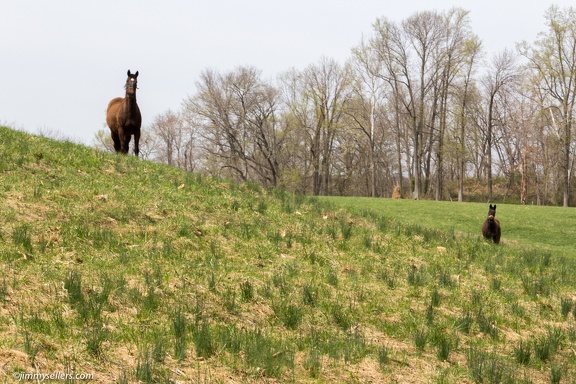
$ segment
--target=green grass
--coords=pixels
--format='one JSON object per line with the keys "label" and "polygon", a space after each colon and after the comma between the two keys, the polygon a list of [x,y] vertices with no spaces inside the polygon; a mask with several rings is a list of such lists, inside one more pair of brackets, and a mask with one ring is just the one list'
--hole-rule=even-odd
{"label": "green grass", "polygon": [[[417,201],[402,199],[381,199],[350,197],[322,197],[321,200],[328,202],[337,207],[342,207],[359,212],[371,212],[376,213],[391,221],[426,228],[433,228],[448,233],[452,232],[469,236],[481,236],[481,226],[486,217],[488,210],[488,203],[464,203],[421,200]],[[502,243],[510,245],[523,245],[544,250],[548,250],[557,254],[576,256],[576,225],[576,210],[572,208],[541,206],[516,205],[499,203],[497,207],[497,218],[500,222],[502,227]]]}
{"label": "green grass", "polygon": [[574,304],[576,257],[564,235],[554,235],[549,243],[533,221],[570,220],[571,210],[498,204],[498,214],[503,226],[503,242],[499,247],[480,240],[479,227],[486,213],[485,205],[364,199],[310,198],[185,172],[169,167],[0,128],[0,381],[11,381],[15,372],[63,372],[94,373],[93,383],[220,382],[395,382],[456,383],[460,382],[575,383],[576,308]]}

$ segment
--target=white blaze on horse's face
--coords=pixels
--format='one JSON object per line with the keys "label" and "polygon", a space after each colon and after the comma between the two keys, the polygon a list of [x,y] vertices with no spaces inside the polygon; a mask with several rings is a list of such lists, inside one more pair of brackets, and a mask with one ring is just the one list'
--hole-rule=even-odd
{"label": "white blaze on horse's face", "polygon": [[127,82],[126,87],[127,93],[132,94],[134,94],[137,88],[137,79],[134,77],[130,77]]}

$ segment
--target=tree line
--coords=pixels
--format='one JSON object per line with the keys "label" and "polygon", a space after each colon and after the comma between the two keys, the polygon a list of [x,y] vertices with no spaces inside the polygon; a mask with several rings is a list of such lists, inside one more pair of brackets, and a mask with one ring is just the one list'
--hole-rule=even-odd
{"label": "tree line", "polygon": [[[573,136],[576,96],[576,9],[551,6],[544,15],[545,27],[533,43],[522,42],[513,47],[491,55],[484,53],[480,38],[472,32],[468,10],[458,8],[442,11],[421,11],[399,22],[383,18],[375,19],[371,35],[352,48],[349,60],[343,64],[329,58],[323,58],[303,69],[290,69],[271,80],[263,78],[261,70],[244,65],[224,73],[209,69],[204,70],[195,84],[195,90],[176,111],[169,110],[157,116],[143,131],[141,157],[163,162],[191,171],[257,183],[269,187],[282,187],[298,193],[317,195],[345,195],[389,197],[395,189],[404,197],[462,201],[473,199],[489,200],[506,198],[529,204],[548,204],[570,206],[576,195],[571,187],[576,143]],[[106,132],[100,131],[97,138],[99,145],[107,146]]]}

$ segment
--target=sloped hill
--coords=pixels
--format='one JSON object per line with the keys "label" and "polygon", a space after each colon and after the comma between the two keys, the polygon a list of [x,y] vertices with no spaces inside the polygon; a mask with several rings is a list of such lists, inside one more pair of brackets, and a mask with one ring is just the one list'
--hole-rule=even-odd
{"label": "sloped hill", "polygon": [[573,260],[538,251],[493,246],[474,238],[455,239],[452,235],[416,226],[404,226],[375,214],[359,216],[324,206],[317,200],[201,176],[164,166],[0,128],[0,380],[27,379],[24,374],[92,375],[91,383],[164,382],[413,382],[556,382],[573,377],[576,345],[576,266]]}

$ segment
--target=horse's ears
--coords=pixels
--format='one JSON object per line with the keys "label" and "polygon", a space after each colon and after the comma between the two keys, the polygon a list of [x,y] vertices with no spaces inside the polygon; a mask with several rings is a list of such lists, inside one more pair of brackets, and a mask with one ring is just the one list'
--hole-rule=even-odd
{"label": "horse's ears", "polygon": [[133,76],[138,77],[139,71],[136,71],[135,75]]}
{"label": "horse's ears", "polygon": [[[134,75],[132,76],[137,77],[138,77],[139,71],[136,71]],[[129,69],[127,72],[128,77],[129,76],[131,76],[131,72]]]}
{"label": "horse's ears", "polygon": [[127,76],[130,76],[131,74],[130,69],[128,69],[127,74]]}

